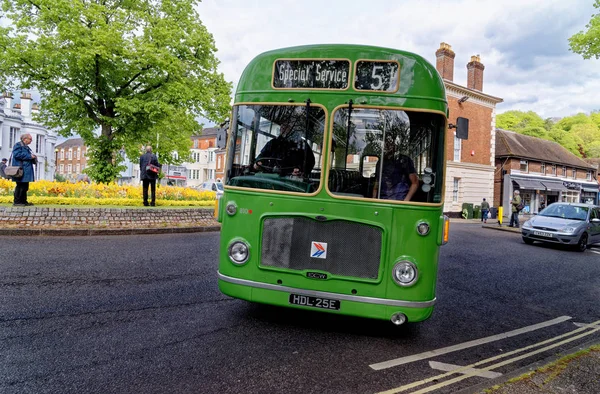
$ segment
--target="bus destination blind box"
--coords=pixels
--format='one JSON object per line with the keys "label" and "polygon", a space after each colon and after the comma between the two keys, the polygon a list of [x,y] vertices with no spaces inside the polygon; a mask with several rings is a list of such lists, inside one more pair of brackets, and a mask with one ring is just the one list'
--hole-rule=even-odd
{"label": "bus destination blind box", "polygon": [[350,61],[346,60],[330,59],[308,60],[280,59],[275,61],[273,73],[273,87],[276,89],[332,89],[342,90],[347,89],[349,85],[350,67]]}

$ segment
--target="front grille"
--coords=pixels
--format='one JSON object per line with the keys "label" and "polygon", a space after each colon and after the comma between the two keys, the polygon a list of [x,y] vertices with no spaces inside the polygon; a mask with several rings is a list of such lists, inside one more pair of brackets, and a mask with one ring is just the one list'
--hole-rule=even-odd
{"label": "front grille", "polygon": [[556,231],[556,229],[554,228],[538,226],[533,226],[533,228],[537,230],[548,231]]}
{"label": "front grille", "polygon": [[[263,230],[261,266],[284,268],[295,270],[318,270],[328,272],[335,275],[371,279],[377,279],[379,270],[382,233],[379,228],[362,224],[339,220],[323,222],[301,217],[287,218],[269,218],[264,221]],[[327,254],[325,259],[311,257],[311,245],[313,241],[327,244]]]}

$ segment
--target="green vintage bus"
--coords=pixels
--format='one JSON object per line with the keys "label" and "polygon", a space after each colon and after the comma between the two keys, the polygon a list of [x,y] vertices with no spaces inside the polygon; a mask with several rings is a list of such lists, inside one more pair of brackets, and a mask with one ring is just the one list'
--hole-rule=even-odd
{"label": "green vintage bus", "polygon": [[222,223],[218,277],[220,290],[226,295],[259,303],[379,319],[389,319],[396,325],[424,320],[431,316],[436,299],[436,287],[439,247],[447,242],[449,223],[442,211],[444,191],[445,143],[448,110],[444,85],[435,68],[420,56],[400,50],[358,45],[311,45],[276,50],[260,54],[245,68],[237,88],[226,148],[225,191],[219,202],[218,221]]}

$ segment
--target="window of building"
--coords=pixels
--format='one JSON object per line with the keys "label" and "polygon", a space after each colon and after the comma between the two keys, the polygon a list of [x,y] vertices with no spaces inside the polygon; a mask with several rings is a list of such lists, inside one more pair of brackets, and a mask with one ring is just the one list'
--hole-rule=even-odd
{"label": "window of building", "polygon": [[545,163],[541,163],[541,173],[545,175],[546,173],[546,165]]}
{"label": "window of building", "polygon": [[520,171],[525,173],[528,172],[528,161],[526,160],[520,160]]}
{"label": "window of building", "polygon": [[64,159],[64,149],[61,149],[60,152],[59,158],[62,160]]}
{"label": "window of building", "polygon": [[77,149],[77,159],[79,160],[81,157],[81,149],[79,146]]}
{"label": "window of building", "polygon": [[454,178],[453,187],[453,202],[458,202],[459,186],[459,184],[460,178]]}
{"label": "window of building", "polygon": [[553,164],[552,167],[552,175],[556,176],[557,174],[557,168],[556,164]]}
{"label": "window of building", "polygon": [[577,171],[576,169],[572,169],[572,178],[575,179],[576,179]]}
{"label": "window of building", "polygon": [[36,135],[36,139],[35,152],[41,155],[45,154],[44,153],[44,144],[45,144],[43,135]]}
{"label": "window of building", "polygon": [[562,176],[566,176],[567,174],[567,170],[566,166],[563,166],[562,169]]}
{"label": "window of building", "polygon": [[578,202],[579,200],[579,192],[568,190],[570,191],[564,191],[562,192],[562,196],[563,202],[574,203]]}
{"label": "window of building", "polygon": [[59,169],[60,167],[59,172],[62,174],[64,174],[64,165],[62,164],[60,164]]}
{"label": "window of building", "polygon": [[461,153],[462,141],[463,140],[456,137],[456,134],[454,134],[454,161],[456,162],[460,162],[461,158]]}
{"label": "window of building", "polygon": [[[78,164],[80,163],[76,164],[76,173],[79,174],[80,172],[80,164]],[[78,152],[79,154],[79,151]]]}
{"label": "window of building", "polygon": [[11,127],[10,129],[9,138],[9,142],[10,150],[16,144],[17,140],[17,136],[19,132],[20,129],[19,128]]}
{"label": "window of building", "polygon": [[591,171],[587,171],[586,176],[586,180],[591,181],[592,179],[592,173]]}
{"label": "window of building", "polygon": [[72,166],[73,165],[69,164],[67,166],[67,173],[70,174],[72,173]]}
{"label": "window of building", "polygon": [[72,149],[69,149],[67,152],[67,160],[72,160]]}
{"label": "window of building", "polygon": [[208,162],[210,163],[214,162],[215,158],[214,151],[209,151],[208,154]]}

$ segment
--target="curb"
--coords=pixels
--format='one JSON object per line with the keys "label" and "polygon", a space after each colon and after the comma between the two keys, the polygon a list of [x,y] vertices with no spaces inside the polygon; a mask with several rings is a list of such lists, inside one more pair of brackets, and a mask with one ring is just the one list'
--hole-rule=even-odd
{"label": "curb", "polygon": [[96,228],[78,229],[69,228],[69,229],[54,228],[42,229],[5,229],[0,236],[90,236],[113,235],[127,235],[150,234],[167,234],[182,233],[211,232],[220,231],[221,225],[214,225],[211,226],[177,227],[155,228],[125,228],[103,229]]}

